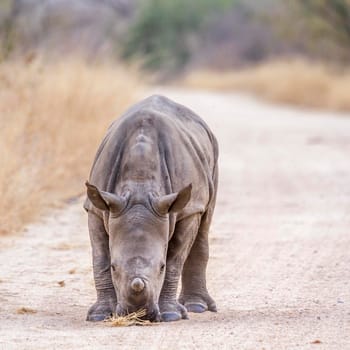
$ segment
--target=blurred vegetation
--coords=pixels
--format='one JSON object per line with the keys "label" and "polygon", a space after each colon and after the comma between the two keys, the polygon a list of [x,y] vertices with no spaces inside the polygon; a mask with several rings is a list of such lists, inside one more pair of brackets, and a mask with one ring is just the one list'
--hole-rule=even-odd
{"label": "blurred vegetation", "polygon": [[0,51],[0,62],[8,57],[13,49],[15,38],[15,25],[16,7],[12,4],[11,0],[4,0],[0,2],[0,44],[1,42]]}
{"label": "blurred vegetation", "polygon": [[135,22],[131,26],[126,39],[123,50],[123,54],[124,58],[136,57],[143,62],[143,67],[149,69],[156,70],[160,69],[175,70],[185,65],[189,60],[193,47],[193,43],[190,36],[203,30],[211,17],[219,14],[226,9],[233,6],[234,0],[200,0],[194,1],[180,0],[176,1],[172,0],[149,0],[144,3]]}
{"label": "blurred vegetation", "polygon": [[139,93],[137,89],[138,79],[133,72],[115,64],[90,64],[77,60],[65,60],[43,64],[39,61],[29,63],[6,61],[0,65],[0,146],[1,151],[0,170],[0,207],[8,209],[7,215],[0,215],[0,235],[18,230],[52,207],[61,205],[65,200],[76,196],[84,190],[83,181],[87,177],[95,151],[112,119],[123,112],[130,104],[134,103]]}
{"label": "blurred vegetation", "polygon": [[126,61],[137,60],[144,69],[161,72],[167,76],[176,75],[179,71],[202,67],[214,68],[223,70],[255,64],[271,59],[300,56],[341,65],[347,65],[350,58],[350,0],[299,0],[291,1],[269,0],[192,0],[74,0],[0,0],[0,61],[34,52],[47,57],[55,57],[77,54],[94,61],[104,59],[118,60],[123,57]]}
{"label": "blurred vegetation", "polygon": [[325,58],[329,60],[333,60],[346,64],[350,58],[350,0],[298,0],[289,6],[294,10],[294,18],[298,18],[298,28],[293,31],[299,36],[300,43],[304,40],[308,43],[307,50],[315,57]]}
{"label": "blurred vegetation", "polygon": [[321,34],[330,35],[340,44],[350,46],[350,0],[299,0],[300,4],[305,11],[305,16],[309,18],[314,30]]}

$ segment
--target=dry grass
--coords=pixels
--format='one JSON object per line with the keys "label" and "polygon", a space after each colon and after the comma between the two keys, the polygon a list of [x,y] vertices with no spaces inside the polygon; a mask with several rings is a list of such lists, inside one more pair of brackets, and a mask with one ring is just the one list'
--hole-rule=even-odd
{"label": "dry grass", "polygon": [[65,281],[63,280],[59,281],[57,283],[60,287],[64,287],[65,285]]}
{"label": "dry grass", "polygon": [[35,62],[28,65],[19,63],[4,63],[0,65],[0,147],[1,151],[0,176],[0,206],[2,210],[0,217],[0,234],[16,231],[35,218],[47,208],[59,205],[65,199],[84,192],[84,181],[88,176],[89,168],[99,143],[110,122],[131,104],[135,97],[136,80],[120,66],[97,65],[93,66],[74,60],[55,64],[45,65]]}
{"label": "dry grass", "polygon": [[203,71],[194,72],[187,77],[184,82],[186,86],[224,91],[228,91],[237,90],[249,92],[272,101],[317,108],[322,108],[345,111],[350,111],[350,71],[340,72],[320,64],[297,60],[277,62],[270,62],[246,70],[225,72]]}
{"label": "dry grass", "polygon": [[115,327],[119,327],[135,325],[138,325],[147,326],[156,324],[148,320],[144,320],[140,318],[146,315],[146,311],[147,310],[143,309],[127,315],[125,316],[114,316],[105,320],[105,322],[111,326]]}
{"label": "dry grass", "polygon": [[16,310],[17,315],[18,314],[32,314],[37,313],[37,311],[33,309],[26,307],[22,307]]}

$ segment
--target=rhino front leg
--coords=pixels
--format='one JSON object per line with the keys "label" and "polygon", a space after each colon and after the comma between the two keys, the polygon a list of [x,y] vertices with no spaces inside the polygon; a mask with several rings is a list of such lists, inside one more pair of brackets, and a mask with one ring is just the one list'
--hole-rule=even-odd
{"label": "rhino front leg", "polygon": [[97,300],[90,308],[87,315],[87,321],[101,321],[110,316],[115,312],[117,301],[115,292],[112,281],[110,267],[109,238],[105,230],[102,220],[94,214],[89,212],[88,217],[88,222],[90,238],[92,248],[93,270],[95,284],[97,295]]}
{"label": "rhino front leg", "polygon": [[186,308],[176,300],[176,296],[179,280],[184,264],[198,231],[200,215],[194,215],[184,219],[177,223],[173,236],[169,242],[167,260],[166,274],[159,300],[159,304],[162,321],[175,321],[188,318]]}

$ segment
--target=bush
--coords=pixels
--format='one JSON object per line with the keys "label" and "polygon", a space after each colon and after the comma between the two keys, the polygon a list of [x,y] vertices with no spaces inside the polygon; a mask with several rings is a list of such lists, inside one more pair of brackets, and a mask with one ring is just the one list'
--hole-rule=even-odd
{"label": "bush", "polygon": [[206,25],[209,18],[229,6],[233,6],[234,0],[218,0],[214,2],[210,0],[200,0],[194,1],[180,0],[176,1],[172,0],[147,0],[141,9],[138,17],[131,27],[124,44],[123,54],[124,58],[130,58],[135,57],[141,60],[143,68],[154,70],[163,70],[174,71],[185,64],[188,60],[190,56],[191,46],[191,40],[194,34]]}

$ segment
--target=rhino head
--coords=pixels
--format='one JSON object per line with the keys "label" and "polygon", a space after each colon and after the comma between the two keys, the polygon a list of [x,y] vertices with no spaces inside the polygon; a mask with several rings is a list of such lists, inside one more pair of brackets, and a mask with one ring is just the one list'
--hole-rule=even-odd
{"label": "rhino head", "polygon": [[116,292],[118,302],[116,311],[117,315],[124,315],[142,309],[147,309],[146,318],[157,322],[160,318],[158,301],[165,276],[167,251],[169,238],[169,213],[177,212],[184,208],[190,199],[192,186],[191,184],[178,192],[162,196],[158,196],[156,192],[134,191],[127,189],[120,195],[100,190],[87,182],[87,195],[94,206],[103,211],[106,229],[109,235],[109,245],[112,281]]}

